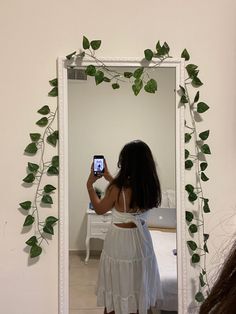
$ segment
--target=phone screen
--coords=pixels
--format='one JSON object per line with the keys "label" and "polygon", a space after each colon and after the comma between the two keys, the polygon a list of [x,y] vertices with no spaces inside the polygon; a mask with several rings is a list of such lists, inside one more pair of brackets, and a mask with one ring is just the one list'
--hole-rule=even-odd
{"label": "phone screen", "polygon": [[94,155],[94,162],[93,166],[94,174],[96,175],[104,173],[104,156],[100,155],[96,155],[95,157]]}

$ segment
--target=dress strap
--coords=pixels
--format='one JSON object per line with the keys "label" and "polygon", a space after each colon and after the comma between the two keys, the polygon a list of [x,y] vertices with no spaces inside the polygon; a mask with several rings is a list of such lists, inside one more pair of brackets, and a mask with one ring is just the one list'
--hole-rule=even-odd
{"label": "dress strap", "polygon": [[124,190],[122,187],[122,193],[124,205],[124,212],[126,212],[126,202]]}

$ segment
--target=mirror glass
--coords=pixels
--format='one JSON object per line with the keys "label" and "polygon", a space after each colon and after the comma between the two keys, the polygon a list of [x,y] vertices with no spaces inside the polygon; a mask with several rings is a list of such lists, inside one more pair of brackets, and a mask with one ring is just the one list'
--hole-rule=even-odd
{"label": "mirror glass", "polygon": [[[96,86],[94,78],[86,75],[83,68],[68,69],[68,108],[69,146],[69,274],[70,310],[96,308],[96,297],[94,293],[99,259],[103,244],[103,240],[110,222],[109,214],[101,220],[90,208],[89,199],[86,188],[86,184],[92,161],[93,155],[104,155],[110,172],[115,175],[117,171],[117,164],[119,153],[123,146],[130,141],[140,139],[147,143],[151,149],[156,163],[162,189],[162,203],[159,209],[150,209],[147,222],[149,226],[158,263],[163,289],[164,299],[162,311],[177,311],[178,305],[177,282],[176,241],[176,205],[175,198],[176,166],[175,162],[176,152],[176,69],[169,67],[147,68],[147,77],[156,79],[158,85],[156,94],[150,94],[143,90],[135,97],[130,84],[120,81],[120,89],[112,89],[111,83],[103,83]],[[93,185],[104,192],[108,183],[102,178]],[[128,72],[133,71],[132,67],[119,67],[119,72]],[[86,256],[87,263],[84,262]]]}

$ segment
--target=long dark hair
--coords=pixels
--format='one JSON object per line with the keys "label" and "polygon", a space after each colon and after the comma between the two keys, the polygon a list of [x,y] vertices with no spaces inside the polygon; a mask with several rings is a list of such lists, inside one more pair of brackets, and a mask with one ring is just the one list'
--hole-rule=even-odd
{"label": "long dark hair", "polygon": [[220,271],[220,273],[207,298],[202,304],[200,308],[200,314],[234,314],[236,307],[236,241],[235,241]]}
{"label": "long dark hair", "polygon": [[161,202],[161,188],[159,179],[157,174],[156,167],[151,150],[147,144],[140,140],[135,140],[125,145],[121,151],[119,156],[118,165],[119,171],[117,175],[114,179],[110,184],[110,186],[113,185],[117,186],[120,190],[120,192],[122,188],[130,188],[132,192],[129,207],[133,209],[138,209],[142,211],[145,211],[154,207],[158,207]]}

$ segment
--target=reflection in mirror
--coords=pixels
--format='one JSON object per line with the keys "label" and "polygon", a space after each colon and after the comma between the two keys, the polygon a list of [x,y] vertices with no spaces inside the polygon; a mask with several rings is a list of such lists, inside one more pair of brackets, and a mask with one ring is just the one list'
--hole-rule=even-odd
{"label": "reflection in mirror", "polygon": [[[158,82],[158,89],[156,94],[150,94],[143,91],[135,97],[130,84],[120,82],[120,90],[114,90],[108,82],[95,86],[94,77],[86,76],[83,68],[68,69],[68,88],[69,162],[69,219],[70,309],[73,310],[81,308],[96,308],[96,297],[94,293],[97,277],[99,258],[105,236],[111,222],[111,216],[109,212],[104,216],[98,216],[91,207],[86,188],[86,183],[94,155],[104,155],[110,172],[115,175],[117,171],[117,163],[120,150],[127,143],[135,139],[140,139],[148,144],[151,149],[157,165],[157,171],[161,182],[162,194],[162,202],[160,208],[155,208],[149,211],[147,221],[149,227],[160,272],[164,301],[160,310],[177,312],[178,306],[177,280],[176,243],[176,209],[175,194],[176,171],[175,167],[176,115],[176,77],[175,68],[160,67],[153,69],[148,69],[148,74]],[[108,183],[102,178],[93,185],[103,193]],[[132,71],[131,67],[119,68],[120,73]],[[153,313],[158,313],[157,309],[153,309]]]}

